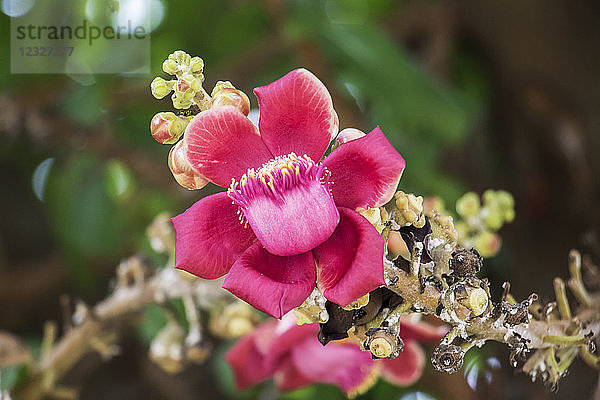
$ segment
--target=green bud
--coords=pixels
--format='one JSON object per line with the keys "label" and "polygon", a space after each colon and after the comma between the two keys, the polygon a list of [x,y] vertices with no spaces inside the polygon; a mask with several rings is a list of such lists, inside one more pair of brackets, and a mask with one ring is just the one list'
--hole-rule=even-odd
{"label": "green bud", "polygon": [[472,192],[468,192],[458,199],[456,203],[456,209],[459,215],[465,218],[476,216],[480,210],[480,201],[479,197],[476,193]]}
{"label": "green bud", "polygon": [[515,212],[514,208],[512,208],[504,210],[504,215],[503,213],[504,220],[505,222],[509,222],[509,223],[513,221],[515,217]]}
{"label": "green bud", "polygon": [[496,193],[494,190],[488,189],[482,194],[484,206],[487,206],[493,203],[497,203],[497,198]]}
{"label": "green bud", "polygon": [[498,206],[495,202],[490,204],[486,205],[485,210],[482,214],[483,220],[486,225],[490,229],[494,231],[499,230],[502,226],[504,222],[504,214],[502,210]]}
{"label": "green bud", "polygon": [[175,92],[172,97],[172,101],[173,105],[176,109],[186,109],[192,106],[193,102],[192,102],[191,98],[186,98],[188,99],[178,96]]}
{"label": "green bud", "polygon": [[156,77],[151,84],[151,90],[154,97],[158,99],[161,99],[168,95],[173,89],[174,81],[167,81],[160,77]]}
{"label": "green bud", "polygon": [[202,73],[203,71],[204,65],[204,61],[199,57],[192,57],[190,61],[190,69],[192,73]]}
{"label": "green bud", "polygon": [[170,54],[168,58],[175,61],[180,65],[189,66],[191,60],[191,56],[185,52],[181,50],[178,50]]}
{"label": "green bud", "polygon": [[164,72],[171,75],[175,75],[179,69],[179,65],[176,61],[171,59],[168,59],[163,62],[162,68]]}
{"label": "green bud", "polygon": [[229,81],[218,81],[215,85],[212,91],[211,96],[212,97],[216,97],[214,96],[224,88],[228,88],[235,89],[234,85]]}
{"label": "green bud", "polygon": [[514,207],[514,198],[509,192],[501,190],[496,192],[497,201],[504,207]]}

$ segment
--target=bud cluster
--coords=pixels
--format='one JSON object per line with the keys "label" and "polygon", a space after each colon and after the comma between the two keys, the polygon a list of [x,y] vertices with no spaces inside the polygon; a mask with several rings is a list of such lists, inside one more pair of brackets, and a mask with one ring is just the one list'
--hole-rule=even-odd
{"label": "bud cluster", "polygon": [[199,57],[192,57],[183,51],[179,50],[169,55],[162,66],[164,72],[175,77],[172,81],[157,77],[151,82],[151,90],[154,98],[161,99],[173,92],[171,98],[174,109],[186,110],[177,114],[169,111],[157,113],[152,119],[150,125],[150,132],[154,139],[162,144],[174,145],[169,153],[168,165],[176,181],[182,186],[190,190],[201,189],[209,183],[208,179],[193,169],[186,155],[187,148],[184,135],[187,127],[195,114],[213,108],[232,106],[247,117],[250,111],[250,101],[245,93],[237,89],[228,81],[218,81],[209,97],[202,85],[204,78],[204,61]]}
{"label": "bud cluster", "polygon": [[514,200],[511,194],[505,191],[500,190],[498,191],[488,190],[483,193],[482,202],[478,195],[472,192],[467,193],[460,198],[456,203],[456,211],[462,219],[456,224],[456,228],[459,233],[460,243],[465,248],[476,248],[483,257],[490,257],[496,254],[500,250],[501,241],[497,231],[506,223],[512,222],[515,216],[514,204]]}

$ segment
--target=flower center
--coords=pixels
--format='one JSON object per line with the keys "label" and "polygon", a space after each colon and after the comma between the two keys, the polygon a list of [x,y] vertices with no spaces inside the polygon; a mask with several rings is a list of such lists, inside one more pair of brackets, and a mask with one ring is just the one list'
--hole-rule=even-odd
{"label": "flower center", "polygon": [[284,156],[278,156],[266,163],[257,171],[250,169],[237,181],[233,180],[227,194],[240,209],[240,220],[246,219],[261,243],[272,254],[284,256],[304,253],[324,242],[333,232],[339,221],[339,214],[329,190],[328,171],[321,165],[317,165],[308,155],[301,156],[291,153]]}

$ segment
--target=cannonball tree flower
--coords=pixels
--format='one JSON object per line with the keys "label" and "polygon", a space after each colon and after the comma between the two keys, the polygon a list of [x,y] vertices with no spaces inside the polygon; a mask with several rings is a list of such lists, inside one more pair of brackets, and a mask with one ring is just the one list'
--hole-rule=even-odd
{"label": "cannonball tree flower", "polygon": [[362,351],[359,345],[350,341],[335,341],[324,346],[315,338],[319,328],[318,324],[298,325],[292,312],[279,321],[271,320],[261,325],[250,334],[240,339],[226,354],[226,359],[233,371],[236,386],[241,390],[270,378],[274,377],[276,385],[283,391],[293,390],[316,383],[328,383],[336,385],[350,397],[368,390],[376,381],[379,376],[398,386],[408,386],[420,379],[425,363],[425,354],[419,343],[436,343],[446,334],[447,328],[443,326],[435,326],[421,321],[417,321],[408,316],[402,320],[400,332],[405,345],[403,351],[394,359],[381,359],[373,360],[369,352]]}
{"label": "cannonball tree flower", "polygon": [[327,157],[322,159],[338,129],[338,121],[330,95],[324,85],[307,70],[297,69],[271,84],[255,89],[260,109],[259,130],[235,107],[225,106],[203,111],[191,120],[185,132],[187,158],[195,171],[214,183],[229,190],[202,199],[173,219],[176,235],[175,266],[203,278],[212,279],[227,275],[222,286],[255,307],[277,318],[303,302],[317,285],[327,299],[343,306],[384,284],[383,267],[384,240],[370,223],[355,210],[380,206],[391,199],[406,164],[378,127],[364,137],[341,145]]}

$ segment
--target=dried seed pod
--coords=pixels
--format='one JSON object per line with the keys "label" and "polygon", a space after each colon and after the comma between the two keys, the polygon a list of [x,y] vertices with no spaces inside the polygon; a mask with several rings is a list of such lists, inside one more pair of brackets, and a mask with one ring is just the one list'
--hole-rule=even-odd
{"label": "dried seed pod", "polygon": [[479,317],[489,312],[491,305],[489,290],[485,282],[473,277],[464,280],[457,282],[444,291],[441,302],[443,309],[440,316],[445,320],[460,323],[466,322],[474,318]]}
{"label": "dried seed pod", "polygon": [[434,351],[431,357],[432,364],[437,370],[451,374],[458,371],[462,367],[465,353],[460,346],[452,345],[446,345],[440,344]]}
{"label": "dried seed pod", "polygon": [[463,249],[452,252],[452,257],[450,261],[450,267],[453,273],[459,276],[463,277],[471,275],[474,275],[480,271],[483,263],[483,259],[475,249],[467,250]]}
{"label": "dried seed pod", "polygon": [[213,95],[212,104],[211,108],[216,108],[226,106],[233,106],[239,111],[246,116],[250,113],[250,103],[249,99],[245,93],[240,90],[233,88],[227,87],[223,87]]}
{"label": "dried seed pod", "polygon": [[392,359],[398,356],[399,352],[403,349],[404,343],[398,334],[393,329],[385,328],[373,328],[366,332],[367,339],[365,341],[363,345],[366,350],[369,350],[374,358],[385,358]]}
{"label": "dried seed pod", "polygon": [[181,140],[174,146],[172,148],[169,154],[168,165],[176,181],[182,186],[191,190],[200,189],[207,185],[209,181],[207,178],[193,170],[186,156],[186,145],[185,140]]}

